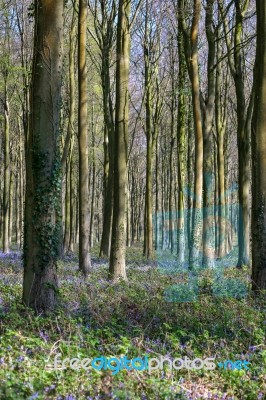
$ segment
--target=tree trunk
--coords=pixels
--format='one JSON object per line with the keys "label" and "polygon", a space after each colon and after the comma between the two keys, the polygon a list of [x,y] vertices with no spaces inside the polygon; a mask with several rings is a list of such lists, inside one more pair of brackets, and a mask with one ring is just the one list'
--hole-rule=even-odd
{"label": "tree trunk", "polygon": [[250,139],[248,133],[250,132],[246,129],[247,109],[245,97],[244,74],[244,70],[242,52],[241,48],[242,44],[243,16],[239,1],[235,0],[236,10],[236,18],[235,37],[234,50],[235,70],[233,76],[235,84],[237,103],[237,130],[238,150],[239,176],[238,180],[239,186],[239,201],[238,236],[239,253],[237,267],[240,268],[245,265],[249,265],[249,237],[250,233],[249,228],[249,199],[250,177]]}
{"label": "tree trunk", "polygon": [[36,0],[35,5],[35,35],[31,95],[31,113],[29,134],[26,157],[26,192],[24,246],[24,265],[23,302],[38,311],[54,309],[56,303],[57,287],[57,256],[61,225],[58,216],[60,209],[61,174],[59,144],[59,124],[61,100],[60,96],[63,53],[63,15],[64,1]]}
{"label": "tree trunk", "polygon": [[[65,164],[66,162],[66,182],[65,205],[65,221],[64,244],[64,253],[70,251],[70,238],[71,210],[71,198],[72,194],[71,181],[72,168],[71,170],[72,163],[74,139],[75,108],[75,91],[76,87],[75,80],[75,50],[76,28],[76,11],[73,7],[73,12],[72,16],[71,27],[69,37],[70,42],[69,55],[69,114],[67,132],[67,136],[65,146],[65,154],[62,158],[62,163]],[[77,3],[77,0],[74,1]],[[64,168],[64,165],[61,166]]]}
{"label": "tree trunk", "polygon": [[116,102],[115,125],[115,140],[114,153],[115,157],[114,168],[114,202],[111,246],[110,265],[109,271],[112,279],[116,280],[120,278],[126,279],[125,258],[126,246],[126,222],[125,218],[126,214],[126,201],[127,179],[128,178],[127,169],[128,135],[128,92],[129,70],[130,36],[130,26],[129,21],[131,2],[128,0],[119,0],[119,6],[117,32],[117,58],[116,81]]}
{"label": "tree trunk", "polygon": [[3,253],[9,253],[9,234],[8,230],[9,226],[9,209],[10,205],[9,198],[9,189],[10,177],[9,179],[10,172],[9,167],[10,169],[9,140],[9,103],[7,95],[7,84],[5,81],[5,91],[4,114],[4,181],[3,204],[3,233],[2,237],[3,243]]}
{"label": "tree trunk", "polygon": [[190,268],[192,268],[197,261],[198,264],[198,242],[202,243],[202,200],[203,178],[203,135],[201,114],[199,82],[198,61],[198,33],[200,16],[201,6],[201,0],[194,0],[193,19],[191,29],[191,57],[190,61],[191,73],[192,93],[193,115],[194,119],[195,141],[195,163],[194,186],[193,223],[192,230],[192,237],[190,247]]}
{"label": "tree trunk", "polygon": [[[226,245],[227,238],[226,237],[227,232],[226,231],[224,222],[226,218],[226,209],[225,186],[225,168],[224,145],[224,141],[226,128],[227,116],[226,111],[227,105],[227,86],[225,92],[224,105],[223,108],[221,99],[222,93],[221,94],[222,81],[222,67],[220,61],[217,66],[216,75],[216,92],[215,115],[216,124],[217,142],[217,156],[218,178],[218,199],[219,203],[216,205],[218,212],[218,232],[217,255],[220,258],[226,255],[227,246]],[[218,41],[217,46],[217,59],[220,60],[221,56],[220,45]],[[226,87],[228,83],[227,77],[225,83]]]}
{"label": "tree trunk", "polygon": [[213,196],[213,176],[212,165],[213,167],[212,136],[213,121],[215,106],[215,67],[216,51],[215,34],[213,28],[213,14],[214,0],[207,0],[205,24],[206,33],[208,44],[208,58],[207,77],[208,81],[206,102],[204,102],[204,112],[203,135],[204,140],[203,149],[204,153],[203,172],[204,179],[203,182],[203,266],[206,267],[213,268],[214,264],[214,257],[213,250],[216,244],[212,243],[214,237],[210,232],[208,220],[214,217]]}
{"label": "tree trunk", "polygon": [[89,189],[88,185],[89,179],[88,154],[88,149],[87,100],[87,75],[86,56],[87,34],[87,0],[79,0],[78,50],[78,74],[79,96],[78,127],[79,149],[79,268],[86,277],[91,267],[89,239],[90,228],[89,221]]}
{"label": "tree trunk", "polygon": [[257,47],[254,78],[255,78],[255,103],[252,125],[252,175],[253,179],[252,196],[252,279],[253,283],[252,287],[255,292],[261,289],[266,289],[266,133],[265,129],[266,123],[266,41],[266,3],[260,0],[257,0]]}
{"label": "tree trunk", "polygon": [[102,51],[102,75],[101,73],[103,92],[103,105],[105,125],[104,152],[105,150],[104,165],[105,170],[104,199],[104,212],[103,227],[100,251],[100,257],[104,257],[108,258],[110,254],[111,234],[112,228],[113,206],[113,201],[114,157],[114,130],[115,130],[113,118],[113,108],[111,95],[110,72],[110,48],[106,48],[104,47]]}
{"label": "tree trunk", "polygon": [[12,171],[10,173],[9,196],[9,223],[8,228],[9,244],[12,244],[13,230],[13,198],[14,180],[14,175]]}
{"label": "tree trunk", "polygon": [[181,17],[179,14],[178,23],[178,50],[179,64],[178,87],[179,88],[178,95],[178,111],[177,122],[178,160],[178,227],[177,225],[178,233],[178,260],[181,265],[185,262],[185,231],[184,198],[185,169],[185,145],[186,123],[186,100],[185,96],[186,76],[186,65],[184,49],[184,40],[182,30],[182,24]]}

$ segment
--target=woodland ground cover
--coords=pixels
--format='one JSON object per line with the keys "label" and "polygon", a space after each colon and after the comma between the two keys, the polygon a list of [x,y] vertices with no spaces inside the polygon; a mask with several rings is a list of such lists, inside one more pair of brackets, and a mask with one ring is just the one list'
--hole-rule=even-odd
{"label": "woodland ground cover", "polygon": [[[266,348],[265,343],[266,319],[265,315],[266,305],[265,296],[255,299],[250,296],[240,299],[214,297],[211,292],[213,276],[207,269],[199,275],[199,297],[197,302],[172,303],[165,301],[164,294],[165,288],[186,281],[186,276],[163,275],[156,268],[155,263],[148,265],[143,261],[140,248],[128,249],[127,258],[128,281],[117,284],[108,281],[108,264],[95,256],[98,249],[94,249],[92,273],[85,280],[78,270],[78,260],[76,254],[67,256],[59,262],[59,306],[55,314],[37,315],[21,306],[22,276],[23,271],[20,253],[16,252],[1,256],[0,267],[0,400],[43,399],[71,400],[78,399],[161,399],[264,399],[266,391]],[[59,352],[64,357],[92,358],[101,355],[120,358],[125,355],[130,359],[143,356],[156,357],[161,356],[199,358],[215,357],[218,361],[243,359],[250,362],[249,370],[231,370],[218,368],[211,371],[170,370],[166,366],[163,371],[144,372],[123,370],[113,376],[110,370],[97,371],[93,369],[76,371],[69,368],[63,371],[52,369],[54,358]],[[239,271],[232,267],[226,270],[227,277],[243,279],[249,275],[249,269]]]}

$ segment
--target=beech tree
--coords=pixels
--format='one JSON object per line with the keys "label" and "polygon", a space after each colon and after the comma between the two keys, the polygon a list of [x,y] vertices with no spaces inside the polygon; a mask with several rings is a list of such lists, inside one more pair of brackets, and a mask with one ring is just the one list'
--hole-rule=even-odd
{"label": "beech tree", "polygon": [[265,45],[266,31],[266,3],[257,0],[256,4],[257,8],[257,48],[256,55],[254,80],[255,98],[255,104],[252,122],[252,175],[253,179],[252,190],[252,287],[255,292],[261,289],[266,289],[266,133],[265,129],[266,123],[266,49]]}
{"label": "beech tree", "polygon": [[79,162],[79,267],[85,276],[87,275],[91,267],[91,262],[89,250],[90,245],[89,240],[90,227],[89,222],[89,177],[88,154],[88,124],[87,83],[86,40],[87,42],[87,19],[88,9],[86,0],[79,0],[78,42],[78,82],[79,100],[78,123]]}
{"label": "beech tree", "polygon": [[63,52],[63,20],[64,0],[53,1],[49,0],[36,0],[34,12],[35,18],[34,48],[32,72],[29,137],[27,142],[26,155],[26,197],[24,221],[25,225],[24,238],[24,262],[23,303],[39,311],[53,309],[56,303],[57,287],[57,265],[58,245],[61,227],[60,220],[60,193],[61,189],[59,123],[61,100],[60,96]]}
{"label": "beech tree", "polygon": [[126,199],[127,181],[128,177],[127,168],[128,140],[128,120],[129,106],[128,91],[129,69],[130,37],[130,20],[131,0],[120,0],[118,13],[117,34],[116,89],[115,112],[115,129],[114,152],[114,197],[113,216],[111,245],[110,262],[110,275],[114,280],[121,278],[126,279],[125,259],[126,241]]}

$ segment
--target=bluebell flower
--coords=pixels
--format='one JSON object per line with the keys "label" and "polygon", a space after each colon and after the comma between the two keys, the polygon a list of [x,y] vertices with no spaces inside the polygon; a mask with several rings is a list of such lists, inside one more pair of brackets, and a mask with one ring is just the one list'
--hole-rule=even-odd
{"label": "bluebell flower", "polygon": [[28,400],[33,400],[39,397],[39,393],[37,392],[36,391],[33,395],[28,398]]}
{"label": "bluebell flower", "polygon": [[67,395],[65,399],[66,400],[76,400],[76,397],[74,395],[70,394],[71,395]]}
{"label": "bluebell flower", "polygon": [[40,331],[39,336],[40,334],[40,336],[43,340],[48,341],[49,340],[49,336],[44,332],[46,331]]}

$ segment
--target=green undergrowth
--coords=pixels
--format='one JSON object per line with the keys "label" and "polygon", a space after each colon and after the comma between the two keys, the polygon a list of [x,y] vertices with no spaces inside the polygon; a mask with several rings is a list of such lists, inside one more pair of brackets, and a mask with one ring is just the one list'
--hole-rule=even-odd
{"label": "green undergrowth", "polygon": [[[42,399],[73,400],[84,399],[128,399],[132,400],[159,399],[245,399],[252,400],[265,398],[266,388],[266,348],[265,344],[266,310],[265,294],[255,299],[250,296],[242,298],[214,297],[212,290],[214,277],[211,271],[203,271],[199,276],[197,297],[194,302],[168,302],[165,296],[166,289],[189,282],[186,275],[163,275],[154,265],[146,266],[139,250],[135,248],[128,251],[128,282],[113,283],[108,280],[108,265],[96,259],[97,251],[93,255],[93,271],[85,281],[77,269],[77,258],[69,256],[59,263],[59,305],[57,311],[48,315],[37,315],[21,306],[22,282],[22,267],[19,258],[12,259],[4,258],[0,262],[0,400]],[[69,368],[65,370],[53,370],[54,356],[59,353],[64,358],[92,358],[102,356],[119,358],[126,355],[129,360],[138,357],[158,357],[162,355],[174,358],[200,358],[215,357],[216,363],[229,359],[250,361],[249,370],[225,370],[218,367],[213,370],[171,370],[165,365],[164,370],[149,371],[121,371],[114,376],[110,370],[97,371],[93,369],[75,371]],[[230,268],[225,273],[230,278],[243,278],[249,271]]]}

